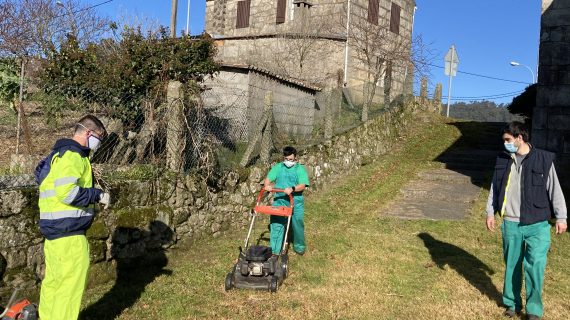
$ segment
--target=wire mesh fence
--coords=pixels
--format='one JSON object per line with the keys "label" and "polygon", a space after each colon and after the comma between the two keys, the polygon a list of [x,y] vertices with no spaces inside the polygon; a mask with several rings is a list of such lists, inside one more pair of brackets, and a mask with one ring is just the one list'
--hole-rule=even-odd
{"label": "wire mesh fence", "polygon": [[[12,110],[5,108],[0,110],[0,139],[5,147],[0,154],[0,189],[35,185],[33,171],[38,161],[49,153],[57,139],[72,138],[77,120],[88,113],[99,117],[105,125],[108,135],[91,159],[95,167],[99,165],[106,167],[108,172],[119,171],[113,168],[143,166],[154,168],[156,175],[165,170],[177,172],[195,171],[208,175],[221,170],[268,160],[271,155],[277,153],[286,145],[294,145],[299,149],[322,142],[361,124],[362,104],[356,87],[294,95],[278,90],[273,91],[269,100],[267,87],[250,85],[244,88],[230,87],[195,90],[176,82],[171,82],[164,98],[150,97],[136,102],[137,108],[127,110],[119,103],[112,105],[101,105],[85,99],[61,98],[66,101],[66,108],[56,109],[43,99],[25,101],[18,136],[18,117]],[[369,108],[369,119],[382,113],[386,109],[380,104],[372,104]],[[119,101],[126,101],[131,97],[125,96]]]}

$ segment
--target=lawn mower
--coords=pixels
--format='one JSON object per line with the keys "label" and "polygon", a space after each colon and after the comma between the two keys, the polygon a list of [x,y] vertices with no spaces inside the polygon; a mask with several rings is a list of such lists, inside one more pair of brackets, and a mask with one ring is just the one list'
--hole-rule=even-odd
{"label": "lawn mower", "polygon": [[[266,192],[285,192],[281,189],[274,189],[271,191],[267,191],[262,188],[257,198],[257,202],[252,211],[252,216],[243,249],[240,247],[237,261],[230,272],[227,275],[225,281],[225,290],[227,291],[233,288],[270,290],[272,292],[276,292],[283,281],[287,276],[288,266],[287,243],[287,237],[291,223],[294,201],[292,195],[289,195],[290,202],[290,206],[269,206],[261,204],[262,198]],[[278,255],[273,255],[271,247],[258,245],[250,245],[249,241],[256,219],[261,214],[287,217],[287,224],[281,251]]]}
{"label": "lawn mower", "polygon": [[7,305],[2,313],[0,313],[0,320],[36,320],[39,318],[38,314],[38,310],[37,306],[26,299],[23,299],[19,301],[14,303],[17,295],[18,289],[16,288],[13,293]]}

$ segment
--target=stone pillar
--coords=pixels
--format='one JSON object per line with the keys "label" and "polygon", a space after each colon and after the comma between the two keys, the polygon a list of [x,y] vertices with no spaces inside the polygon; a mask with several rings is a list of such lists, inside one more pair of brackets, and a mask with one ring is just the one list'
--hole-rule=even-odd
{"label": "stone pillar", "polygon": [[436,109],[434,111],[440,114],[441,114],[442,108],[442,83],[437,83],[436,86],[433,98],[434,109]]}
{"label": "stone pillar", "polygon": [[426,77],[422,77],[421,81],[420,92],[420,102],[422,105],[422,107],[426,107],[428,102],[428,96],[427,79]]}
{"label": "stone pillar", "polygon": [[406,67],[405,68],[405,74],[403,88],[403,94],[407,95],[411,95],[413,94],[414,76],[414,67],[413,63],[408,63]]}
{"label": "stone pillar", "polygon": [[385,108],[389,108],[390,106],[391,101],[392,85],[392,62],[389,61],[387,64],[386,69],[384,80],[384,100]]}
{"label": "stone pillar", "polygon": [[184,108],[183,101],[182,84],[177,81],[171,81],[168,83],[167,94],[167,99],[166,114],[167,126],[166,133],[167,137],[166,142],[167,156],[166,154],[167,167],[171,170],[177,172],[183,170],[183,157],[185,144],[181,142],[185,141]]}

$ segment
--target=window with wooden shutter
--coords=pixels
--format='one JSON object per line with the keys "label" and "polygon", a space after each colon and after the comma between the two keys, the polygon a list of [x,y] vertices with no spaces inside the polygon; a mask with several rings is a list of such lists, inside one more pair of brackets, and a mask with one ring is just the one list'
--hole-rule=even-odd
{"label": "window with wooden shutter", "polygon": [[250,0],[244,0],[242,1],[238,1],[237,4],[237,11],[236,28],[242,28],[249,27],[250,4]]}
{"label": "window with wooden shutter", "polygon": [[276,24],[280,24],[285,22],[286,8],[286,0],[277,0],[276,22]]}
{"label": "window with wooden shutter", "polygon": [[391,8],[390,27],[390,31],[396,34],[399,34],[400,24],[400,15],[401,7],[394,3],[392,3]]}
{"label": "window with wooden shutter", "polygon": [[368,9],[368,21],[374,25],[378,25],[379,5],[379,0],[369,0]]}

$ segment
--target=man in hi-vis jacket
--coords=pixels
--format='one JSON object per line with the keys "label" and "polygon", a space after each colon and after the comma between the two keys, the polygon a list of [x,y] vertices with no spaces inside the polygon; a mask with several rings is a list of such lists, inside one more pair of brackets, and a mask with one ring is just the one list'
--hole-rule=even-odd
{"label": "man in hi-vis jacket", "polygon": [[78,316],[89,266],[89,247],[85,234],[94,220],[94,203],[100,203],[107,207],[110,202],[110,195],[94,187],[92,170],[89,158],[91,152],[96,151],[106,134],[106,130],[100,120],[91,115],[86,115],[76,123],[73,139],[61,139],[56,142],[49,157],[36,168],[37,179],[40,183],[39,191],[40,231],[45,238],[44,251],[46,267],[45,276],[41,285],[39,312],[41,320],[75,320]]}

